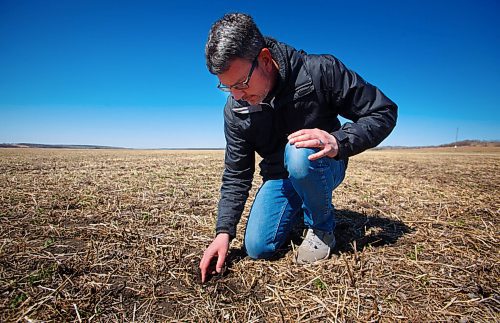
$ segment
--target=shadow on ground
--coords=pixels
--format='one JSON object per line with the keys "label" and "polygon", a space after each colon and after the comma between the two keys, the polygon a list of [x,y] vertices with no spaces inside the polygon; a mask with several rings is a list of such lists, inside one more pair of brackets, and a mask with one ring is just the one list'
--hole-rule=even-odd
{"label": "shadow on ground", "polygon": [[[348,253],[356,251],[361,251],[367,246],[378,247],[393,244],[402,236],[412,231],[408,226],[401,221],[376,215],[369,215],[345,209],[336,209],[336,216],[337,223],[335,231],[336,245],[334,253]],[[306,228],[303,226],[293,229],[291,235],[291,241],[296,245],[301,245],[303,238],[302,232]],[[276,255],[277,258],[282,258],[291,248],[290,244]]]}
{"label": "shadow on ground", "polygon": [[367,246],[378,247],[393,244],[402,236],[412,231],[408,226],[401,221],[376,215],[368,215],[344,209],[336,211],[337,223],[335,234],[337,240],[336,251],[346,253],[355,251],[360,251]]}

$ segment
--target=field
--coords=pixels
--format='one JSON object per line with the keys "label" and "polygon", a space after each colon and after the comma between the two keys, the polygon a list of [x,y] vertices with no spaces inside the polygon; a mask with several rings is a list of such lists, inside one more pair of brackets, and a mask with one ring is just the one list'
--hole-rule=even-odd
{"label": "field", "polygon": [[[334,192],[338,221],[336,234],[338,246],[331,258],[315,265],[299,266],[292,264],[293,246],[288,246],[272,261],[251,261],[240,248],[249,202],[230,252],[225,272],[201,285],[198,266],[202,253],[213,237],[223,160],[223,151],[68,150],[64,149],[0,149],[0,322],[27,321],[233,321],[238,322],[283,321],[435,321],[490,322],[500,321],[499,215],[500,211],[500,148],[479,148],[369,151],[351,158],[345,182]],[[260,177],[256,176],[249,203],[260,184]]]}

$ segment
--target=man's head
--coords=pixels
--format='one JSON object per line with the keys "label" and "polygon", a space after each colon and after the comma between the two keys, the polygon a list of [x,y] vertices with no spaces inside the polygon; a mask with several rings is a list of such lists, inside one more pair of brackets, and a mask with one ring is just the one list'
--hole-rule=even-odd
{"label": "man's head", "polygon": [[226,15],[212,25],[206,45],[205,50],[207,67],[211,73],[217,75],[220,81],[219,88],[232,94],[235,99],[242,99],[252,104],[257,104],[264,100],[274,83],[276,68],[269,51],[265,46],[265,40],[252,18],[245,14],[235,13]]}

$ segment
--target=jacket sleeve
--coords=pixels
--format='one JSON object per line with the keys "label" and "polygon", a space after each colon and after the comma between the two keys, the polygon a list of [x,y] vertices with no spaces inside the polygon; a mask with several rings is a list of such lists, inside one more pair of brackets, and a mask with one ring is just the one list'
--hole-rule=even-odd
{"label": "jacket sleeve", "polygon": [[223,233],[229,233],[232,240],[236,235],[236,227],[240,219],[251,188],[255,166],[255,153],[251,146],[244,137],[241,132],[231,121],[231,111],[226,106],[224,120],[224,130],[226,139],[225,162],[225,166],[222,178],[221,195],[218,207],[218,215],[216,227],[216,234]]}
{"label": "jacket sleeve", "polygon": [[327,78],[333,81],[332,88],[333,88],[331,100],[338,110],[339,115],[352,121],[345,124],[338,130],[331,133],[337,139],[339,146],[339,152],[336,159],[344,159],[376,146],[382,142],[391,132],[396,124],[398,106],[382,93],[379,89],[367,82],[356,73],[346,68],[338,59],[331,57],[333,64],[322,71],[329,71],[329,75]]}

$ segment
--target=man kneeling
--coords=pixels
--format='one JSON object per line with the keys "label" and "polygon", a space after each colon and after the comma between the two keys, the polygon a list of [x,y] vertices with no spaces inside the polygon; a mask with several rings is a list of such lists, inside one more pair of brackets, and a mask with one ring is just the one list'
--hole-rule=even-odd
{"label": "man kneeling", "polygon": [[[309,55],[277,40],[263,36],[250,16],[238,13],[226,15],[212,25],[205,50],[207,65],[210,72],[218,77],[220,90],[230,92],[224,111],[224,128],[226,140],[225,161],[215,238],[205,251],[200,264],[202,283],[206,280],[208,268],[212,259],[217,256],[216,272],[221,272],[231,240],[236,234],[236,227],[241,217],[252,183],[255,166],[255,152],[263,158],[259,165],[263,183],[257,193],[248,218],[244,243],[247,254],[254,259],[268,259],[285,243],[293,226],[303,218],[307,233],[294,258],[297,263],[304,264],[327,258],[335,245],[335,215],[332,203],[332,192],[344,179],[349,157],[375,146],[388,136],[396,124],[397,106],[378,89],[347,68],[333,55]],[[353,121],[341,125],[338,115]]]}

